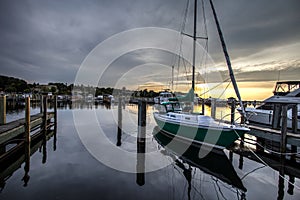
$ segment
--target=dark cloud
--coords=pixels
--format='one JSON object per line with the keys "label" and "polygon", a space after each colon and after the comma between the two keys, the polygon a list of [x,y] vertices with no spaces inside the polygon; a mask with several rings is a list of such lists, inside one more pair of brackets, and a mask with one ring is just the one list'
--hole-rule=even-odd
{"label": "dark cloud", "polygon": [[[10,0],[0,0],[0,64],[1,74],[19,77],[32,82],[36,81],[45,83],[56,81],[73,83],[77,71],[81,63],[89,52],[98,44],[112,35],[133,28],[149,26],[162,27],[179,30],[181,25],[186,1],[156,0],[151,1],[143,0],[85,0],[24,0],[20,1]],[[257,0],[253,1],[239,0],[219,1],[215,0],[215,5],[230,52],[231,57],[235,59],[248,56],[272,47],[297,43],[300,38],[300,18],[299,14],[300,2],[296,0]],[[208,14],[209,52],[218,64],[223,59],[222,54],[211,14]],[[133,54],[121,59],[123,64],[115,63],[118,67],[128,66],[118,72],[123,72],[139,63],[144,63],[148,61],[144,56]],[[154,57],[155,62],[165,64],[164,60],[171,58],[167,53],[161,55],[148,53]],[[244,72],[244,76],[240,75],[240,79],[256,80],[256,72]],[[208,1],[205,1],[206,12],[210,13]],[[286,78],[293,79],[293,75],[286,75]],[[192,22],[188,19],[187,26]],[[191,31],[187,27],[186,32]],[[143,62],[137,59],[145,59]],[[192,10],[192,0],[190,8]]]}

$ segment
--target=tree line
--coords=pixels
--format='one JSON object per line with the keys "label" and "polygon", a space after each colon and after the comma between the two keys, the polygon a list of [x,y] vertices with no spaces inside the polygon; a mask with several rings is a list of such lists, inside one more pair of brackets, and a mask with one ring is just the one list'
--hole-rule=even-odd
{"label": "tree line", "polygon": [[[117,94],[121,94],[122,92],[126,92],[126,95],[130,94],[130,96],[139,97],[154,97],[160,94],[152,90],[148,91],[147,89],[134,91],[130,91],[128,90],[124,91],[122,89],[116,89],[109,87],[96,87],[90,86],[78,85],[63,83],[56,83],[52,82],[48,83],[47,87],[43,87],[38,83],[34,83],[32,84],[28,83],[24,80],[17,78],[0,75],[0,92],[2,91],[6,93],[29,93],[46,92],[50,92],[54,94],[63,95],[71,95],[73,90],[77,90],[86,93],[94,94],[96,96],[106,94],[112,95],[113,93]],[[41,90],[37,90],[38,87]]]}

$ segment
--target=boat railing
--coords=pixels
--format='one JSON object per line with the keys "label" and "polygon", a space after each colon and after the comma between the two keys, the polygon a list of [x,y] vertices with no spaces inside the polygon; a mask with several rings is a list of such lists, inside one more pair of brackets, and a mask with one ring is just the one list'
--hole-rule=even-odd
{"label": "boat railing", "polygon": [[219,123],[218,125],[220,125],[220,123],[225,122],[227,121],[223,119],[227,118],[226,117],[231,115],[233,113],[228,113],[230,114],[227,114],[221,117],[221,119],[218,119]]}

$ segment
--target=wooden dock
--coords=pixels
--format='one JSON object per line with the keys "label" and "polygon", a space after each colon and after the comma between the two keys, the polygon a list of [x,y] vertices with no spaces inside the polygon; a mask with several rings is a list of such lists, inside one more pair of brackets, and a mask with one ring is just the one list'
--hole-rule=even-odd
{"label": "wooden dock", "polygon": [[[245,141],[256,146],[256,151],[264,152],[266,150],[272,154],[276,154],[276,155],[281,157],[285,157],[290,154],[293,158],[293,159],[300,158],[298,150],[298,147],[300,147],[300,137],[299,130],[297,126],[298,121],[297,114],[297,103],[291,103],[287,101],[283,102],[277,101],[279,102],[274,102],[274,106],[272,120],[272,125],[270,126],[258,124],[254,124],[248,125],[250,129],[249,135],[255,136],[254,143],[252,139],[246,138],[242,138],[240,145],[242,148]],[[287,128],[287,113],[288,109],[292,109],[292,128],[290,129]]]}
{"label": "wooden dock", "polygon": [[[248,126],[251,130],[249,134],[254,136],[257,137],[262,138],[273,141],[277,142],[281,142],[281,130],[278,130],[267,127],[256,125],[248,125]],[[292,133],[291,131],[287,131],[286,135],[287,139],[287,144],[288,144],[300,147],[300,134]]]}
{"label": "wooden dock", "polygon": [[25,141],[27,144],[27,146],[30,146],[31,136],[32,132],[38,129],[44,131],[48,130],[52,126],[56,126],[57,114],[57,99],[55,96],[54,108],[54,112],[47,112],[47,96],[43,96],[43,103],[40,110],[40,113],[35,115],[30,115],[30,99],[31,98],[27,97],[25,103],[25,115],[23,119],[16,120],[6,124],[6,113],[5,104],[6,106],[5,97],[1,98],[0,105],[1,109],[0,109],[3,113],[1,114],[0,137],[0,156],[6,153],[6,148],[7,144],[18,143],[21,141]]}
{"label": "wooden dock", "polygon": [[[23,118],[0,126],[0,145],[3,144],[4,144],[8,141],[16,137],[25,132],[25,118]],[[43,122],[43,113],[41,113],[34,115],[30,116],[30,121],[31,129],[36,129],[34,128],[40,127]],[[47,115],[47,119],[51,119],[54,118],[54,112],[48,112]]]}
{"label": "wooden dock", "polygon": [[47,140],[54,135],[54,143],[53,148],[56,148],[57,115],[57,97],[54,98],[54,112],[47,112],[47,96],[45,95],[42,100],[40,114],[30,115],[30,97],[25,98],[25,114],[24,118],[6,124],[6,100],[5,96],[0,98],[0,112],[1,110],[0,125],[0,188],[4,187],[7,177],[11,176],[14,172],[17,169],[25,162],[24,170],[25,174],[22,180],[24,181],[24,186],[26,186],[29,180],[30,176],[28,175],[30,167],[30,156],[39,148],[43,147],[43,155],[42,162],[45,163],[47,158],[46,145]]}

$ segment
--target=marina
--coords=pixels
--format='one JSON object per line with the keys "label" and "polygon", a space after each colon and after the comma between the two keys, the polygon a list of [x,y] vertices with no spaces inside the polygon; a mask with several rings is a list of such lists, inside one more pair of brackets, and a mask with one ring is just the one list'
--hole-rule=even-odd
{"label": "marina", "polygon": [[298,25],[300,3],[292,1],[244,1],[188,0],[180,1],[166,0],[80,1],[64,0],[15,2],[3,0],[0,4],[1,43],[0,58],[0,200],[21,199],[65,200],[100,199],[164,199],[169,200],[224,199],[250,200],[255,199],[300,200],[300,81],[298,76],[300,72]]}
{"label": "marina", "polygon": [[[181,199],[216,198],[220,196],[231,199],[254,199],[266,194],[271,199],[279,197],[283,199],[298,199],[300,194],[298,189],[299,179],[299,163],[298,158],[294,161],[287,156],[285,162],[280,161],[279,157],[258,149],[246,143],[243,148],[237,147],[221,150],[214,150],[202,159],[197,156],[199,148],[197,144],[190,144],[180,140],[175,140],[158,131],[152,116],[154,106],[147,105],[145,119],[144,129],[138,128],[138,115],[139,105],[130,104],[122,109],[122,123],[121,136],[118,127],[118,121],[115,117],[120,113],[118,103],[108,108],[103,105],[90,107],[86,105],[79,107],[74,105],[70,108],[58,108],[58,122],[56,131],[49,131],[47,138],[48,142],[52,148],[37,139],[32,138],[32,142],[30,162],[30,170],[25,169],[26,161],[15,154],[9,157],[14,160],[5,165],[1,165],[1,177],[6,176],[2,180],[1,199],[19,198],[23,196],[30,198],[48,192],[44,199],[63,198],[80,199],[85,196],[100,195],[104,198],[120,198],[124,195],[130,198],[136,198],[151,199],[155,198],[174,199]],[[109,145],[131,152],[145,152],[144,157],[137,156],[134,160],[141,171],[137,173],[128,173],[116,171],[95,159],[82,144],[76,132],[72,112],[79,112],[85,115],[95,113],[108,140]],[[162,155],[164,159],[170,160],[171,164],[156,171],[142,173],[150,163],[156,163],[158,158],[146,156],[152,152],[156,152]],[[182,148],[190,148],[184,155],[179,154]],[[138,134],[144,131],[145,139],[139,140]],[[23,179],[25,175],[31,177],[25,184]],[[112,156],[112,152],[106,150],[105,155]],[[117,189],[118,193],[106,189],[108,188]],[[18,155],[24,156],[21,149]],[[170,141],[177,145],[168,145]],[[260,187],[264,187],[264,192],[261,191]],[[126,183],[121,186],[120,182]],[[81,126],[87,128],[83,123]],[[103,119],[103,115],[108,116]]]}

